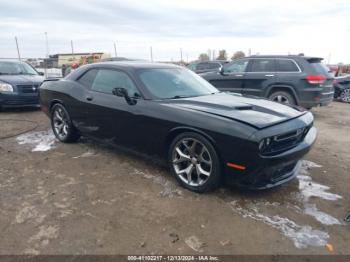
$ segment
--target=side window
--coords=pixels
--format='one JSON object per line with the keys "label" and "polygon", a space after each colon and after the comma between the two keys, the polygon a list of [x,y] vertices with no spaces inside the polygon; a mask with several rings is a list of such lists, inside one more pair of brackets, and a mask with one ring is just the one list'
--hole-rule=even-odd
{"label": "side window", "polygon": [[228,73],[241,73],[245,72],[249,60],[245,59],[241,59],[243,60],[238,60],[224,65],[224,71]]}
{"label": "side window", "polygon": [[277,70],[275,71],[282,72],[299,72],[299,69],[293,60],[283,59],[278,59],[276,60],[277,64]]}
{"label": "side window", "polygon": [[208,68],[211,69],[217,69],[221,67],[221,64],[217,63],[209,63]]}
{"label": "side window", "polygon": [[206,63],[199,63],[196,68],[196,70],[205,70],[209,68],[209,63],[205,62]]}
{"label": "side window", "polygon": [[191,63],[193,64],[190,64],[186,67],[189,67],[187,68],[193,71],[197,69],[196,68],[197,64],[195,63]]}
{"label": "side window", "polygon": [[97,73],[97,70],[95,69],[91,69],[82,75],[77,81],[84,86],[90,89],[91,89],[93,83]]}
{"label": "side window", "polygon": [[102,93],[112,94],[113,89],[116,88],[125,88],[128,92],[129,96],[134,97],[140,97],[140,95],[137,89],[132,81],[126,73],[114,70],[104,69],[99,69],[97,73],[91,89],[98,92],[104,92]]}
{"label": "side window", "polygon": [[250,71],[253,72],[275,72],[275,60],[273,59],[253,59],[251,69]]}

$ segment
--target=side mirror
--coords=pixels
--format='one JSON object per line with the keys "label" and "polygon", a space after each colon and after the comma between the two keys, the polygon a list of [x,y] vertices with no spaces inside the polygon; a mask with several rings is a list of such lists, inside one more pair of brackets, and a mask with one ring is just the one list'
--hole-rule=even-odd
{"label": "side mirror", "polygon": [[130,97],[127,90],[124,88],[117,87],[112,90],[113,95],[120,97],[124,97],[126,101],[129,105],[134,105],[136,104],[136,100],[131,98]]}
{"label": "side mirror", "polygon": [[222,66],[221,66],[218,71],[221,75],[225,75],[224,67]]}
{"label": "side mirror", "polygon": [[38,73],[40,76],[44,76],[44,72],[38,72]]}

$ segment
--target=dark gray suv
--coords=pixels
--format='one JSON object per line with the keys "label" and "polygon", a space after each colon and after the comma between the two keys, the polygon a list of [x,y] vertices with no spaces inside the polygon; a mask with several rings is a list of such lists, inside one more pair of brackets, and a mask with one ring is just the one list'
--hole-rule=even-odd
{"label": "dark gray suv", "polygon": [[200,74],[200,75],[221,91],[229,91],[254,96],[265,97],[277,102],[303,106],[305,108],[309,108],[320,105],[322,106],[327,105],[333,100],[334,91],[333,82],[334,77],[326,66],[321,63],[323,59],[316,57],[309,57],[293,55],[294,56],[253,56],[235,60],[227,64],[225,64],[220,72],[215,72]]}
{"label": "dark gray suv", "polygon": [[227,63],[228,63],[228,61],[222,60],[210,60],[212,61],[195,62],[191,63],[186,67],[189,69],[193,71],[198,74],[202,73],[211,72],[216,72],[220,71],[223,65]]}

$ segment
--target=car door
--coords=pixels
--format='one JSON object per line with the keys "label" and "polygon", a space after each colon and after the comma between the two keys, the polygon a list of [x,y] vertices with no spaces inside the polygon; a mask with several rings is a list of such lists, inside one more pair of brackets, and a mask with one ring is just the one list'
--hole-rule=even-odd
{"label": "car door", "polygon": [[102,68],[96,70],[97,71],[95,78],[86,97],[86,109],[89,115],[88,117],[88,121],[90,128],[90,135],[116,144],[129,144],[132,140],[130,137],[130,132],[133,128],[133,124],[138,113],[139,107],[137,105],[129,105],[125,100],[125,98],[113,95],[113,89],[120,87],[125,88],[128,92],[129,96],[139,100],[141,99],[140,93],[135,84],[126,72],[114,69]]}
{"label": "car door", "polygon": [[216,77],[208,81],[212,84],[221,91],[228,91],[232,92],[241,93],[242,91],[244,81],[244,77],[245,73],[248,63],[249,59],[240,59],[234,61],[230,63],[225,64],[223,67],[223,71],[222,73],[218,73]]}
{"label": "car door", "polygon": [[269,85],[273,83],[276,78],[275,73],[276,69],[275,63],[275,59],[267,58],[255,58],[250,60],[247,71],[244,77],[244,82],[242,92],[245,95],[264,96],[265,92]]}

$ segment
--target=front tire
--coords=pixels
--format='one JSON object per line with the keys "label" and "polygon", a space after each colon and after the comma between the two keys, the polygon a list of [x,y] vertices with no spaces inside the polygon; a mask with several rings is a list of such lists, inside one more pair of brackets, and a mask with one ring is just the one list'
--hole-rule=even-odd
{"label": "front tire", "polygon": [[342,102],[350,103],[350,88],[346,89],[344,89],[341,93],[339,97],[340,98]]}
{"label": "front tire", "polygon": [[170,146],[168,154],[168,161],[171,171],[179,183],[184,187],[195,192],[207,192],[215,189],[220,185],[221,179],[220,161],[215,149],[208,139],[201,135],[191,132],[187,132],[179,135],[173,140]]}
{"label": "front tire", "polygon": [[276,91],[278,92],[273,92],[269,97],[269,99],[275,102],[281,103],[284,104],[296,105],[296,102],[293,96],[289,92],[283,91]]}
{"label": "front tire", "polygon": [[58,140],[64,143],[69,143],[76,142],[80,137],[80,135],[77,130],[72,123],[71,119],[68,112],[62,104],[56,104],[52,107],[51,114],[51,123],[52,129],[55,135]]}

